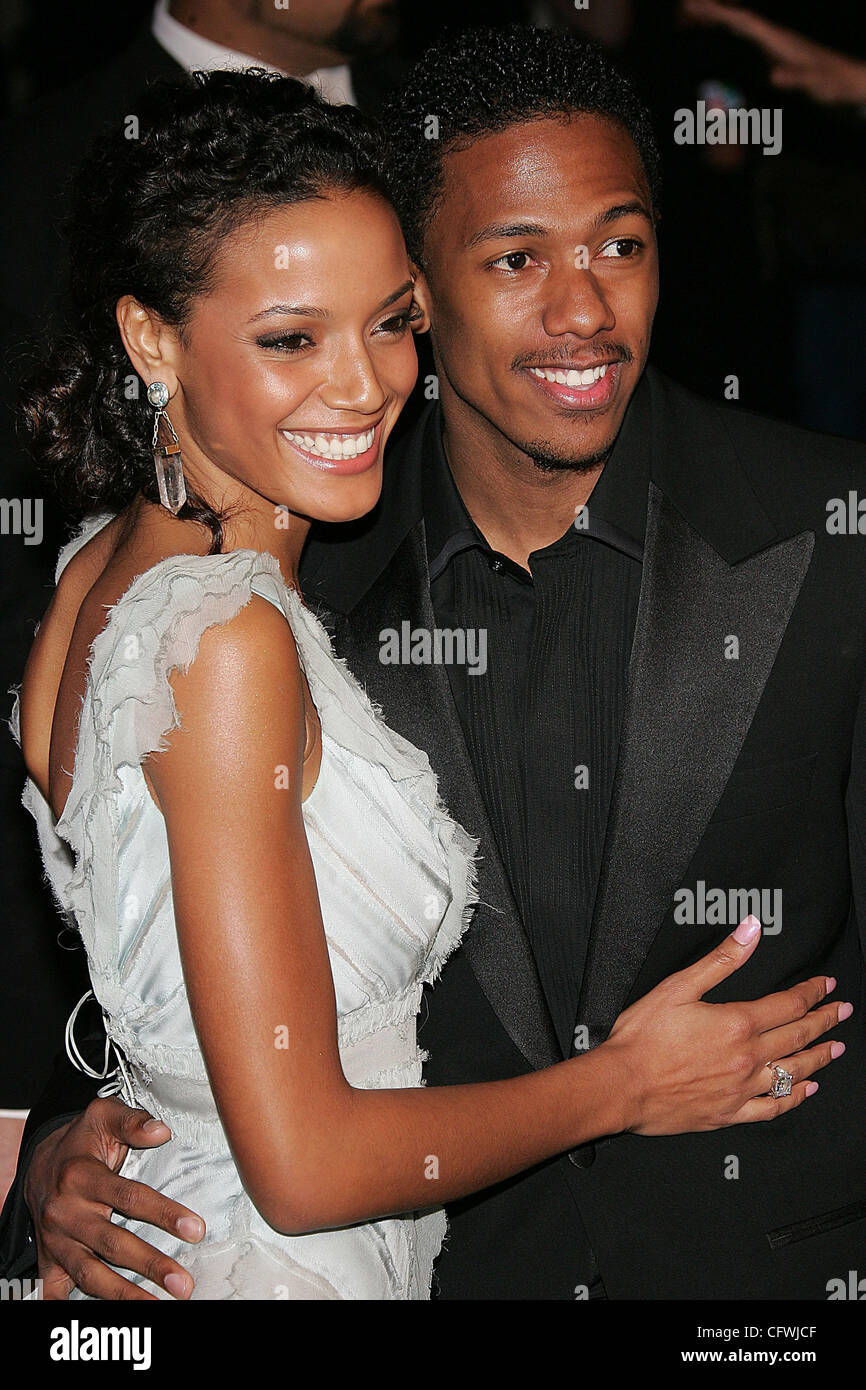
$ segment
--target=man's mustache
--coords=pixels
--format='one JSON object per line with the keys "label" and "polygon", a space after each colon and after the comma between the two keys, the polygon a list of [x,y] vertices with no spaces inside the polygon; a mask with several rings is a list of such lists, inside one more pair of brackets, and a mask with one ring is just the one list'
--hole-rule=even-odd
{"label": "man's mustache", "polygon": [[569,352],[559,349],[522,354],[513,359],[512,369],[521,369],[529,367],[561,367],[566,368],[577,365],[583,370],[606,363],[621,362],[629,362],[633,360],[633,354],[630,348],[623,344],[608,343],[601,345],[595,345],[591,348],[575,349]]}

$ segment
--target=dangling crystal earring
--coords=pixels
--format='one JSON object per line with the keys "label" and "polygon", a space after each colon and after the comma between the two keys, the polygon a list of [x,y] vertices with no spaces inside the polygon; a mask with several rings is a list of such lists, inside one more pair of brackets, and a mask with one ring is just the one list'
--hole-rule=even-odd
{"label": "dangling crystal earring", "polygon": [[[161,504],[175,516],[187,500],[182,466],[181,449],[177,436],[165,410],[171,395],[164,382],[154,382],[147,388],[147,399],[155,411],[152,448]],[[159,444],[160,420],[164,420],[170,432],[172,442],[164,445]]]}

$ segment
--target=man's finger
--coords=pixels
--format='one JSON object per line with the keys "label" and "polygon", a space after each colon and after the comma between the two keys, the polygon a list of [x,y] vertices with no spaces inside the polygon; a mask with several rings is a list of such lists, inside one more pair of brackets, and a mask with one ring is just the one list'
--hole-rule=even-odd
{"label": "man's finger", "polygon": [[75,1241],[57,1242],[58,1256],[71,1277],[76,1288],[94,1298],[115,1301],[157,1301],[156,1296],[140,1286],[130,1282],[93,1256],[90,1250]]}
{"label": "man's finger", "polygon": [[92,1103],[85,1113],[88,1122],[94,1129],[120,1144],[133,1148],[155,1147],[164,1143],[171,1137],[170,1129],[163,1123],[144,1109],[130,1107],[115,1098],[108,1098]]}
{"label": "man's finger", "polygon": [[69,1162],[62,1181],[62,1188],[42,1207],[42,1226],[52,1237],[69,1235],[87,1245],[93,1217],[104,1223],[113,1211],[163,1230],[190,1243],[197,1243],[205,1233],[205,1223],[198,1214],[140,1182],[117,1175],[97,1159],[83,1156]]}
{"label": "man's finger", "polygon": [[95,1199],[121,1214],[165,1231],[190,1243],[198,1243],[205,1233],[205,1223],[198,1214],[140,1182],[108,1173],[103,1169],[98,1195],[93,1194]]}
{"label": "man's finger", "polygon": [[111,1266],[139,1274],[152,1284],[165,1289],[173,1298],[188,1299],[194,1288],[194,1279],[180,1264],[126,1228],[101,1217],[94,1217],[86,1228],[83,1223],[79,1237],[80,1243]]}
{"label": "man's finger", "polygon": [[43,1258],[40,1253],[37,1269],[39,1278],[42,1282],[41,1297],[43,1301],[63,1301],[67,1300],[75,1282],[67,1275],[63,1268],[54,1262]]}

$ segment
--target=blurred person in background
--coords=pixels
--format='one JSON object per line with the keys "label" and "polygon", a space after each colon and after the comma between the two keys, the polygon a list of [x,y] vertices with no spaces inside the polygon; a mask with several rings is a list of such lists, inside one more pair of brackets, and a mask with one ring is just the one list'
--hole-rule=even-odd
{"label": "blurred person in background", "polygon": [[[863,326],[866,321],[866,202],[863,179],[863,147],[866,136],[866,59],[828,46],[752,11],[710,0],[683,0],[683,17],[699,24],[715,26],[749,46],[766,68],[766,84],[793,119],[793,151],[779,160],[758,164],[755,190],[762,249],[767,273],[781,285],[792,306],[792,349],[789,355],[795,386],[796,418],[811,427],[866,439],[866,395],[862,386],[864,371]],[[827,22],[823,12],[816,18],[819,26]],[[866,41],[861,23],[860,45]]]}
{"label": "blurred person in background", "polygon": [[771,22],[750,10],[742,9],[713,0],[684,0],[684,15],[696,21],[719,25],[731,32],[755,43],[773,65],[768,78],[774,86],[802,92],[817,101],[832,105],[860,107],[866,114],[866,61],[826,47],[789,28]]}

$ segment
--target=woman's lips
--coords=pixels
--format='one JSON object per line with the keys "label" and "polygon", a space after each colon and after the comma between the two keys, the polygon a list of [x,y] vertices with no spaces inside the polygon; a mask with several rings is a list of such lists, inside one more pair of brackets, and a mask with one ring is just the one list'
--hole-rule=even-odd
{"label": "woman's lips", "polygon": [[[364,472],[375,464],[379,455],[382,426],[382,421],[368,431],[350,431],[333,432],[309,430],[278,430],[281,436],[290,447],[306,461],[323,471],[343,475],[350,475]],[[360,447],[370,435],[373,441],[361,452],[354,453],[350,451]],[[350,452],[341,457],[339,451],[341,447],[348,447]]]}
{"label": "woman's lips", "polygon": [[[620,378],[621,362],[613,362],[576,372],[566,366],[552,366],[545,368],[523,368],[531,383],[557,405],[576,412],[598,410],[608,405],[615,395]],[[587,371],[602,372],[591,384],[584,385],[577,378],[586,378]],[[549,379],[552,377],[567,378],[563,380]]]}

